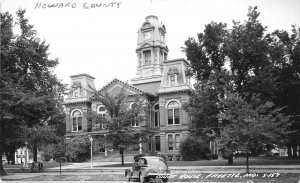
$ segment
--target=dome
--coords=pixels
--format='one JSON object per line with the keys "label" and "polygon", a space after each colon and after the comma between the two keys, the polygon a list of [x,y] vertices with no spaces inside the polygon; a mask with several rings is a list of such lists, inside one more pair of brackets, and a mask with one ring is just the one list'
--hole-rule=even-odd
{"label": "dome", "polygon": [[164,32],[166,32],[165,27],[163,24],[158,21],[158,17],[154,15],[150,15],[145,18],[145,22],[142,24],[141,29],[145,29],[153,27],[155,28],[164,29]]}

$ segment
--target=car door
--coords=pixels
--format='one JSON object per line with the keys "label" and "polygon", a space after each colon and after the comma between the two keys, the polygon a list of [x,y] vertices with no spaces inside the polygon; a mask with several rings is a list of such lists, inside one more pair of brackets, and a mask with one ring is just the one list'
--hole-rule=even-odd
{"label": "car door", "polygon": [[135,161],[132,168],[132,177],[138,178],[139,176],[139,168],[138,161]]}

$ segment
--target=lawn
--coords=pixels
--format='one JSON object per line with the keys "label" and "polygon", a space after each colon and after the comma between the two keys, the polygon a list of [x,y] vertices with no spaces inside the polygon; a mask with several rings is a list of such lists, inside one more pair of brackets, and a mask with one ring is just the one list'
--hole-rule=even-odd
{"label": "lawn", "polygon": [[[296,159],[287,157],[250,157],[249,160],[249,165],[300,165],[300,158]],[[210,160],[190,161],[168,161],[168,166],[227,166],[227,160],[223,159],[219,159],[221,160]],[[246,158],[240,157],[234,159],[234,165],[242,166],[246,165]],[[117,164],[109,165],[104,165],[100,167],[121,167],[121,163],[115,163]],[[124,167],[131,167],[133,163],[125,163]]]}
{"label": "lawn", "polygon": [[[4,164],[3,166],[5,171],[8,173],[8,172],[12,172],[16,173],[17,172],[21,172],[21,165],[19,164],[12,165],[10,164]],[[60,165],[60,163],[58,162],[50,162],[52,163],[43,162],[43,166],[44,170],[50,168],[59,167]],[[28,168],[26,168],[24,172],[31,172],[30,167],[31,167],[31,163],[28,164]],[[72,164],[67,162],[63,162],[62,161],[61,166],[65,166],[70,164]]]}
{"label": "lawn", "polygon": [[[217,174],[203,173],[201,174],[184,174],[172,175],[174,176],[168,180],[171,182],[190,182],[194,181],[195,182],[298,182],[300,178],[300,174],[290,173],[284,173],[273,175],[275,174],[265,173],[241,174]],[[23,180],[30,181],[125,181],[126,179],[123,175],[117,174],[119,175],[100,174],[96,175],[74,174],[72,175],[61,175],[63,176],[55,175],[43,175],[25,179]],[[158,182],[152,180],[149,182]],[[132,180],[131,182],[137,182]]]}

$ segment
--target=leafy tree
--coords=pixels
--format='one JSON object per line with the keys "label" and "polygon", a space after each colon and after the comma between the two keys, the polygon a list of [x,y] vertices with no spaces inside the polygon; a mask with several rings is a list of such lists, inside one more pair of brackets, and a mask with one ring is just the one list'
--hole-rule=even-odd
{"label": "leafy tree", "polygon": [[[192,119],[192,130],[196,129],[196,133],[206,135],[208,140],[220,135],[218,129],[220,129],[217,115],[222,109],[222,105],[219,104],[219,97],[224,97],[224,91],[223,87],[232,92],[237,94],[250,104],[253,96],[260,98],[264,102],[271,102],[278,107],[283,108],[280,112],[292,117],[289,118],[293,124],[289,127],[297,132],[289,134],[290,141],[287,145],[295,147],[299,143],[298,139],[300,130],[299,123],[299,118],[300,112],[298,107],[300,94],[299,52],[300,44],[299,28],[293,27],[291,35],[285,31],[275,31],[269,34],[266,33],[266,28],[259,21],[259,13],[256,7],[249,7],[247,18],[243,23],[233,21],[233,26],[228,29],[226,24],[213,22],[205,26],[203,33],[198,33],[198,39],[190,38],[185,42],[185,47],[183,48],[190,63],[189,74],[196,77],[198,82],[195,86],[195,92],[191,97],[189,105],[187,108]],[[232,121],[223,121],[223,123],[229,124]],[[217,133],[208,133],[212,129]],[[223,72],[227,70],[230,72]]]}
{"label": "leafy tree", "polygon": [[225,96],[220,99],[220,103],[224,110],[217,116],[223,121],[227,121],[231,122],[223,125],[221,122],[221,132],[218,138],[222,148],[223,147],[229,149],[232,151],[245,151],[247,154],[247,173],[249,173],[248,162],[248,156],[251,148],[258,143],[271,144],[279,144],[283,145],[286,139],[285,136],[292,132],[287,129],[290,124],[289,117],[281,113],[282,108],[276,108],[272,102],[265,102],[260,99],[256,94],[252,96],[249,103],[244,97],[242,97],[237,93],[226,92]]}
{"label": "leafy tree", "polygon": [[294,130],[297,129],[298,131],[289,135],[290,140],[288,144],[289,153],[291,156],[291,147],[294,149],[293,156],[297,156],[297,148],[300,144],[300,110],[298,106],[300,106],[300,29],[293,26],[292,29],[292,33],[290,34],[286,31],[281,31],[277,30],[272,33],[270,37],[272,41],[272,47],[271,45],[272,53],[271,57],[275,60],[274,68],[274,72],[278,79],[278,89],[275,96],[274,103],[279,106],[286,107],[283,112],[291,116],[294,122],[290,128]]}
{"label": "leafy tree", "polygon": [[[93,100],[99,101],[104,105],[106,110],[108,114],[104,117],[100,116],[97,114],[92,117],[96,118],[95,123],[103,124],[106,130],[106,138],[102,141],[103,146],[111,145],[112,148],[117,149],[123,150],[132,145],[135,145],[143,142],[148,141],[147,135],[156,133],[150,129],[148,124],[148,115],[149,108],[148,104],[145,99],[137,97],[134,102],[130,105],[126,102],[127,98],[125,94],[126,84],[121,91],[116,95],[111,95],[106,92],[99,92],[95,91],[93,96]],[[140,126],[139,129],[132,128],[132,124],[142,124],[147,123],[148,127],[147,128]],[[123,160],[122,163],[123,166]]]}
{"label": "leafy tree", "polygon": [[180,144],[180,154],[181,154],[184,161],[198,160],[203,159],[208,159],[210,154],[210,151],[209,146],[206,141],[196,136],[192,136],[194,137],[189,137],[184,141]]}
{"label": "leafy tree", "polygon": [[[54,129],[47,125],[42,126],[38,125],[34,125],[36,126],[30,127],[31,128],[25,126],[23,130],[23,134],[22,134],[26,140],[30,145],[31,148],[37,150],[38,148],[48,144],[56,143],[59,139],[57,135],[55,133],[55,129]],[[37,151],[33,151],[33,157],[37,157]]]}
{"label": "leafy tree", "polygon": [[225,58],[226,54],[224,44],[228,31],[226,28],[226,24],[220,23],[212,22],[205,27],[204,33],[198,33],[198,43],[194,38],[190,38],[185,42],[185,46],[183,50],[186,54],[187,59],[190,61],[191,65],[189,69],[189,74],[195,76],[198,81],[201,81],[209,79],[211,73],[216,71],[220,71],[224,65],[226,60]]}
{"label": "leafy tree", "polygon": [[224,94],[224,89],[230,90],[233,88],[229,84],[231,79],[229,75],[224,69],[219,72],[215,72],[211,74],[207,80],[198,81],[194,86],[194,90],[191,95],[189,102],[184,105],[184,109],[188,112],[190,116],[192,116],[190,123],[190,133],[197,136],[201,136],[202,139],[209,140],[213,140],[219,132],[218,124],[219,120],[217,116],[219,114],[220,108],[219,102],[219,97]]}
{"label": "leafy tree", "polygon": [[[1,101],[0,132],[0,155],[9,150],[13,151],[23,145],[27,139],[22,139],[24,133],[26,128],[30,128],[36,125],[45,126],[50,125],[50,122],[54,123],[54,118],[59,110],[65,88],[51,71],[58,63],[57,59],[50,59],[48,51],[49,45],[39,39],[35,30],[25,17],[25,10],[18,10],[16,24],[13,20],[12,16],[8,13],[1,13],[1,48],[0,97]],[[14,34],[13,29],[17,24],[21,31],[20,35]],[[0,169],[1,174],[5,174],[1,162]],[[37,144],[31,144],[33,145],[35,153],[37,149]],[[56,121],[57,124],[63,121]],[[34,160],[38,159],[34,156]]]}

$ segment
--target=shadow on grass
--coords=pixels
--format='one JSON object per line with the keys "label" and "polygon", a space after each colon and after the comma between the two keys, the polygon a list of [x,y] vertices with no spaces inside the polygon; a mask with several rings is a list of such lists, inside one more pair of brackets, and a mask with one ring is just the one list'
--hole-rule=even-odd
{"label": "shadow on grass", "polygon": [[[298,158],[282,157],[249,157],[249,165],[300,165],[300,159]],[[168,166],[233,166],[227,164],[227,160],[225,159],[220,159],[216,160],[210,160],[190,161],[169,161],[167,162]],[[238,166],[242,166],[246,165],[246,158],[242,157],[238,157],[240,158],[234,158],[234,165]],[[97,167],[132,167],[132,163],[126,163],[122,166],[121,163],[116,162],[116,164],[105,165],[99,166]]]}

